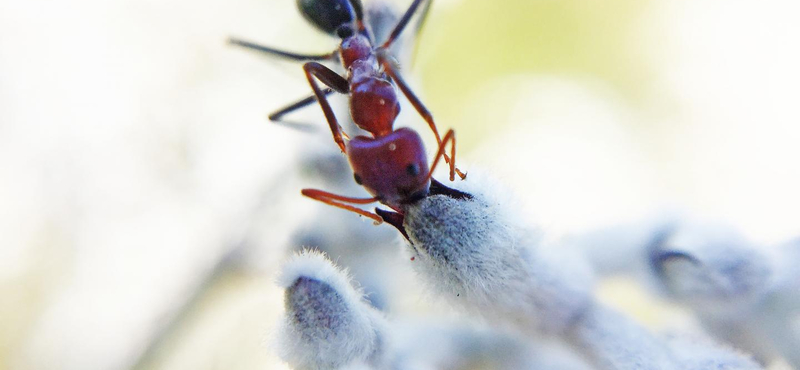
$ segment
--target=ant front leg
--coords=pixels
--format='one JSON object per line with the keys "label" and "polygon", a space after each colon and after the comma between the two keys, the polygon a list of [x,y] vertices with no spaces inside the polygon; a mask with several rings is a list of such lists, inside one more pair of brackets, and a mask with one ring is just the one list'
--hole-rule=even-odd
{"label": "ant front leg", "polygon": [[336,51],[324,54],[298,54],[300,53],[289,52],[266,46],[235,38],[231,38],[228,40],[229,44],[238,46],[270,55],[275,57],[279,57],[291,60],[299,61],[322,60],[331,60],[336,58]]}
{"label": "ant front leg", "polygon": [[[393,65],[382,56],[381,55],[380,59],[385,71],[393,80],[412,105],[428,124],[434,134],[437,141],[437,144],[441,146],[443,141],[440,137],[431,113],[424,105],[419,98],[415,95],[406,82],[402,78]],[[455,167],[455,154],[452,154],[452,164],[450,158],[444,153],[444,159],[446,163],[450,163],[454,169],[455,173],[459,175],[462,180],[466,178],[466,174],[461,172],[458,168]],[[455,148],[453,148],[453,153],[455,153]]]}
{"label": "ant front leg", "polygon": [[[397,24],[385,42],[379,47],[383,49],[388,49],[397,39],[408,24],[411,18],[419,7],[423,0],[414,0]],[[423,14],[423,20],[427,13],[427,6]],[[428,5],[430,5],[430,0]]]}
{"label": "ant front leg", "polygon": [[[242,47],[272,56],[297,61],[316,61],[333,60],[337,57],[336,52],[321,54],[302,54],[285,51],[278,49],[231,37],[228,41],[229,44]],[[317,100],[315,94],[288,105],[274,112],[268,116],[271,121],[278,121],[284,115],[313,103]],[[330,87],[323,90],[324,95],[330,95],[333,91]]]}
{"label": "ant front leg", "polygon": [[[451,155],[453,160],[450,163],[450,175],[449,177],[450,181],[454,181],[455,174],[457,170],[455,167],[455,147],[456,143],[454,130],[450,129],[446,134],[444,138],[439,146],[437,153],[431,166],[427,179],[430,180],[436,167],[438,163],[440,158],[444,156],[446,158],[445,152],[446,144],[451,141]],[[459,175],[462,179],[466,177],[466,173],[462,175],[459,170]]]}
{"label": "ant front leg", "polygon": [[346,197],[315,189],[304,189],[300,192],[305,196],[332,206],[350,211],[369,218],[373,220],[375,225],[381,224],[384,220],[379,216],[377,215],[344,203],[344,202],[356,204],[370,204],[379,200],[376,198],[354,198]]}
{"label": "ant front leg", "polygon": [[303,67],[307,78],[326,118],[328,122],[335,141],[343,153],[346,153],[342,130],[325,95],[324,91],[319,87],[314,77],[315,77],[335,91],[345,94],[349,93],[349,84],[346,79],[327,67],[317,62],[309,62],[303,65]]}
{"label": "ant front leg", "polygon": [[359,32],[366,34],[366,27],[364,21],[364,17],[363,6],[360,0],[349,0],[350,4],[352,7],[355,14],[357,26]]}

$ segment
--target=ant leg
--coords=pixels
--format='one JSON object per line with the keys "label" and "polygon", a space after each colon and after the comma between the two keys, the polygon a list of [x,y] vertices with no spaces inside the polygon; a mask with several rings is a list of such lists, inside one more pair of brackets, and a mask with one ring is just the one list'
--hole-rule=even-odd
{"label": "ant leg", "polygon": [[358,30],[365,33],[366,29],[363,19],[364,18],[363,13],[363,6],[360,0],[349,0],[350,3],[355,13]]}
{"label": "ant leg", "polygon": [[[450,162],[450,181],[454,181],[456,169],[455,168],[455,136],[454,130],[450,129],[446,134],[442,142],[439,146],[436,156],[432,164],[429,172],[426,179],[430,180],[437,165],[440,159],[444,154],[445,149],[448,142],[451,142],[451,154],[453,161]],[[462,180],[466,177],[466,173],[462,175],[459,170],[459,176],[462,176]]]}
{"label": "ant leg", "polygon": [[[402,78],[391,63],[385,60],[381,57],[381,62],[387,74],[394,80],[398,87],[403,93],[412,105],[423,118],[428,123],[436,138],[438,146],[442,144],[442,140],[440,137],[431,113],[424,105],[419,98],[415,95],[406,82]],[[455,172],[463,179],[467,176],[457,168],[455,168]],[[444,159],[446,163],[451,163],[451,159],[444,153]],[[452,163],[454,167],[454,155]]]}
{"label": "ant leg", "polygon": [[301,54],[290,52],[288,52],[273,48],[238,39],[234,38],[228,40],[229,44],[239,46],[260,52],[275,56],[297,61],[307,61],[312,60],[317,61],[334,59],[336,56],[335,52],[324,54],[310,55],[312,54]]}
{"label": "ant leg", "polygon": [[377,215],[344,203],[342,202],[347,202],[357,204],[369,204],[377,201],[377,198],[354,198],[346,197],[315,189],[302,189],[301,194],[318,201],[343,209],[347,210],[372,219],[376,225],[382,223],[383,219]]}
{"label": "ant leg", "polygon": [[[279,121],[284,115],[296,110],[304,107],[313,103],[317,100],[316,95],[312,94],[312,95],[298,101],[276,111],[272,113],[268,116],[269,120],[274,121]],[[326,88],[322,90],[322,91],[325,96],[329,95],[334,92],[332,88]]]}
{"label": "ant leg", "polygon": [[325,66],[316,62],[309,62],[302,65],[309,83],[311,86],[331,129],[335,141],[343,153],[345,153],[345,145],[342,136],[342,130],[325,95],[316,82],[314,78],[315,77],[335,91],[345,94],[349,92],[349,84],[347,80],[332,70]]}
{"label": "ant leg", "polygon": [[[312,103],[317,101],[316,95],[312,94],[311,96],[307,97],[289,105],[272,113],[268,117],[268,119],[275,122],[282,122],[281,119],[283,116],[293,111],[304,107]],[[330,95],[334,90],[330,88],[326,88],[322,90],[324,95]],[[341,133],[344,138],[349,140],[350,138],[346,133],[342,131]]]}
{"label": "ant leg", "polygon": [[385,49],[389,48],[408,24],[411,18],[419,6],[424,0],[414,0],[407,10],[406,12],[397,24],[392,32],[385,42],[379,48]]}

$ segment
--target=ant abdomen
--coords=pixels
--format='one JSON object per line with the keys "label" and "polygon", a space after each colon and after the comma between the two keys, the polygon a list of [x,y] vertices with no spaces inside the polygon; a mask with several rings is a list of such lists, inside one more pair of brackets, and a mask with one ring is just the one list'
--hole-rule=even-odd
{"label": "ant abdomen", "polygon": [[385,136],[375,138],[363,136],[357,136],[350,141],[347,146],[347,154],[355,176],[370,193],[386,204],[396,206],[409,201],[423,197],[427,194],[430,184],[428,176],[428,165],[425,150],[420,136],[413,130],[406,128],[401,128]]}
{"label": "ant abdomen", "polygon": [[329,34],[335,34],[338,28],[342,25],[353,22],[362,11],[360,0],[297,0],[297,4],[304,18],[320,30]]}

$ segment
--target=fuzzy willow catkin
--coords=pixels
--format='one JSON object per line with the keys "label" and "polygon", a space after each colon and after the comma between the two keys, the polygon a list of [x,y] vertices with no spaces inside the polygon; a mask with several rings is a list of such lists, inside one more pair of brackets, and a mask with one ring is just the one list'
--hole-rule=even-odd
{"label": "fuzzy willow catkin", "polygon": [[470,180],[471,188],[464,190],[473,195],[473,199],[455,199],[440,195],[428,197],[407,208],[404,225],[410,240],[409,247],[415,258],[413,265],[430,288],[456,305],[504,323],[520,327],[529,332],[557,334],[564,331],[585,309],[591,302],[592,278],[588,268],[581,259],[572,257],[568,251],[556,245],[550,245],[538,230],[527,225],[524,219],[511,207],[516,206],[490,192],[507,193],[486,181],[479,181],[473,176]]}
{"label": "fuzzy willow catkin", "polygon": [[537,337],[544,335],[556,337],[570,345],[597,368],[618,370],[702,368],[706,365],[732,369],[757,369],[758,365],[732,351],[717,350],[735,360],[719,359],[714,353],[704,358],[682,358],[665,339],[654,335],[634,321],[595,302],[592,290],[592,275],[581,257],[561,242],[549,239],[517,212],[520,203],[510,198],[508,193],[489,181],[472,181],[468,189],[459,189],[471,194],[471,198],[453,198],[443,195],[430,196],[407,207],[403,227],[408,236],[407,248],[414,257],[413,265],[427,285],[446,300],[471,312],[482,315],[494,323],[507,325]]}
{"label": "fuzzy willow catkin", "polygon": [[347,274],[333,266],[324,256],[317,252],[306,251],[297,255],[285,265],[278,282],[285,290],[285,305],[286,311],[282,322],[278,340],[279,356],[297,370],[333,369],[348,365],[362,363],[378,367],[382,359],[384,322],[380,314],[365,302],[361,293],[354,289]]}

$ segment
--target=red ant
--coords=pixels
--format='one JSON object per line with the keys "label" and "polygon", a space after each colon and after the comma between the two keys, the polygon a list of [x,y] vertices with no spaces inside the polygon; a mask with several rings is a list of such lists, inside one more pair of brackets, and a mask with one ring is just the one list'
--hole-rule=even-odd
{"label": "red ant", "polygon": [[[455,137],[452,128],[441,138],[430,113],[400,76],[388,50],[405,28],[423,0],[414,0],[387,38],[380,46],[374,46],[363,19],[363,11],[360,0],[298,0],[298,5],[304,17],[323,32],[337,35],[342,42],[335,52],[318,55],[305,55],[288,52],[232,38],[231,43],[276,56],[296,60],[307,60],[303,68],[314,95],[279,110],[269,116],[270,120],[279,120],[284,114],[318,101],[330,127],[335,142],[347,156],[354,172],[355,181],[367,189],[373,198],[351,198],[315,189],[303,189],[302,194],[313,199],[369,217],[378,224],[385,220],[397,226],[398,218],[402,224],[402,205],[421,199],[433,192],[459,194],[432,179],[432,174],[441,156],[450,166],[450,181],[454,181],[456,173],[463,179],[467,176],[455,167]],[[437,140],[438,152],[429,170],[422,140],[416,132],[408,128],[393,129],[393,124],[400,110],[395,88],[395,84],[429,125]],[[356,126],[372,134],[372,137],[359,135],[351,139],[343,132],[326,97],[333,91],[349,95],[351,115]],[[390,212],[376,209],[380,216],[349,204],[368,204],[374,202],[383,203],[399,213],[392,216]],[[347,72],[346,78],[316,61],[334,60],[338,57]],[[445,146],[451,142],[449,158],[445,153]],[[317,79],[329,87],[323,89],[318,85]],[[430,1],[424,11],[429,9]]]}

